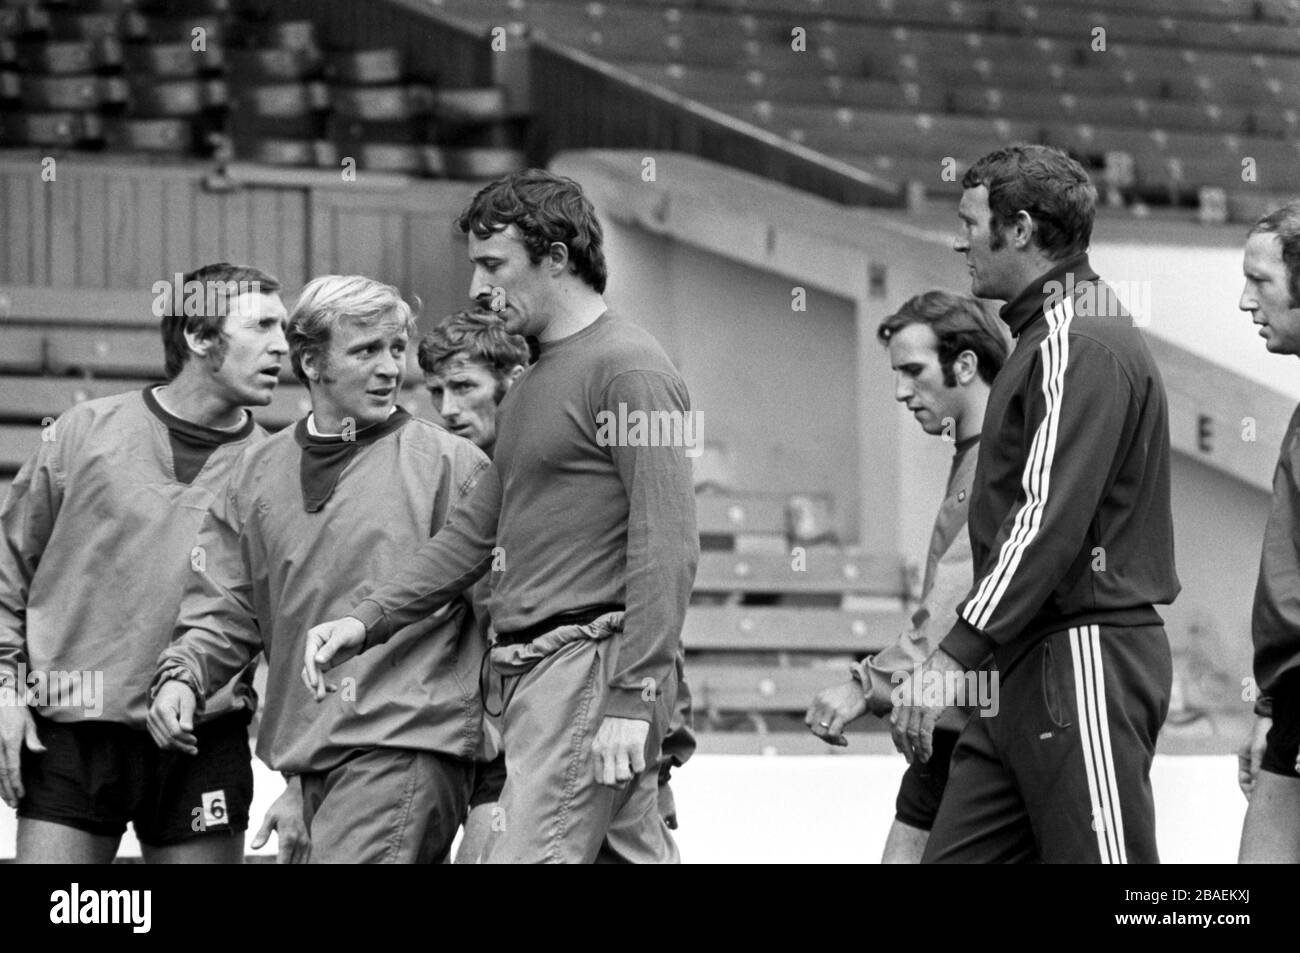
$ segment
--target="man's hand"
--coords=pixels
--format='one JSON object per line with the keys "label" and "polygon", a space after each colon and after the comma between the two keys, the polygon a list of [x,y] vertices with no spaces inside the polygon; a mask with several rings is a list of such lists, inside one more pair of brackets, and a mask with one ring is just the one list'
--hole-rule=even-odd
{"label": "man's hand", "polygon": [[277,835],[277,864],[306,864],[310,858],[311,848],[310,838],[303,814],[303,800],[300,777],[295,777],[288,781],[284,791],[268,810],[261,827],[250,847],[255,850],[266,844],[273,830]]}
{"label": "man's hand", "polygon": [[843,733],[845,726],[867,712],[866,700],[861,687],[852,680],[845,683],[822,690],[816,695],[805,716],[805,722],[813,734],[830,744],[838,746],[847,746],[848,742]]}
{"label": "man's hand", "polygon": [[196,704],[194,692],[185,682],[175,679],[167,681],[160,687],[148,714],[146,724],[153,739],[160,749],[182,751],[191,755],[197,754],[197,739],[193,732],[193,721]]}
{"label": "man's hand", "polygon": [[[906,681],[896,690],[904,705],[896,705],[890,716],[891,732],[897,750],[903,753],[908,763],[927,763],[933,752],[932,736],[934,727],[943,711],[955,704],[955,680],[943,678],[946,672],[965,672],[963,666],[941,649],[937,649],[908,676]],[[939,679],[944,688],[942,705],[924,705],[926,694],[933,696],[933,688],[926,692],[935,679]]]}
{"label": "man's hand", "polygon": [[645,749],[649,728],[649,722],[610,716],[603,719],[592,744],[592,756],[596,782],[612,786],[626,782],[646,769]]}
{"label": "man's hand", "polygon": [[1272,718],[1257,716],[1252,732],[1238,752],[1238,784],[1248,801],[1253,791],[1266,745],[1266,737],[1272,725]]}
{"label": "man's hand", "polygon": [[323,677],[323,673],[355,656],[364,644],[365,628],[361,621],[350,616],[318,625],[309,630],[304,651],[303,679],[317,701],[323,700],[328,692],[336,690],[336,686],[328,685]]}
{"label": "man's hand", "polygon": [[[39,740],[34,719],[26,704],[20,701],[11,705],[0,705],[0,798],[11,808],[16,808],[24,793],[21,777],[21,753],[24,745],[34,752],[44,752],[45,748]],[[19,686],[14,692],[25,691],[25,686]]]}

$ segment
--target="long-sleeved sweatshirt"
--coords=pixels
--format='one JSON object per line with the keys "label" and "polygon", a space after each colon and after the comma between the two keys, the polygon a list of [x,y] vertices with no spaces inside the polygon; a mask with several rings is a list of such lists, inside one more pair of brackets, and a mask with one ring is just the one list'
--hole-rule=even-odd
{"label": "long-sleeved sweatshirt", "polygon": [[[979,438],[977,434],[958,443],[951,464],[943,501],[937,514],[931,535],[919,604],[911,618],[911,628],[901,634],[895,642],[867,660],[866,667],[869,678],[867,701],[872,713],[883,715],[892,710],[897,673],[910,672],[928,657],[956,620],[957,607],[969,592],[973,575],[973,561],[967,528],[971,489],[974,484]],[[940,718],[939,727],[959,730],[966,718],[954,709]]]}
{"label": "long-sleeved sweatshirt", "polygon": [[1180,590],[1174,564],[1167,401],[1160,373],[1137,327],[1082,255],[1064,261],[1038,278],[1000,313],[1016,339],[1014,350],[993,384],[987,405],[969,521],[976,580],[941,648],[971,669],[991,652],[1005,678],[1020,658],[1047,633],[1083,623],[1128,626],[1161,624],[1154,605],[1171,603]]}
{"label": "long-sleeved sweatshirt", "polygon": [[680,634],[699,554],[691,464],[686,450],[703,433],[692,413],[686,386],[657,341],[633,323],[607,312],[582,331],[543,346],[538,360],[511,388],[499,407],[497,440],[492,467],[444,528],[404,565],[402,571],[348,613],[366,624],[368,646],[383,641],[390,632],[455,596],[488,568],[494,573],[490,611],[495,631],[506,636],[562,614],[604,605],[625,605],[625,630],[614,639],[618,656],[605,715],[652,721],[657,693],[671,683]]}
{"label": "long-sleeved sweatshirt", "polygon": [[300,678],[306,634],[312,625],[339,616],[381,580],[398,574],[486,470],[487,459],[470,443],[429,422],[404,415],[375,440],[358,431],[355,449],[339,470],[327,500],[317,509],[320,471],[304,467],[306,437],[303,423],[278,433],[244,455],[223,497],[214,503],[198,535],[198,545],[206,554],[206,571],[193,574],[183,596],[173,644],[157,659],[157,682],[177,676],[206,695],[260,651],[267,653],[268,675],[257,753],[270,767],[289,774],[331,770],[351,752],[379,747],[412,749],[472,758],[479,749],[482,717],[477,678],[486,644],[466,601],[459,600],[434,614],[418,614],[381,649],[352,659],[330,674],[338,689],[318,705]]}
{"label": "long-sleeved sweatshirt", "polygon": [[[87,711],[84,705],[54,705],[38,708],[45,717],[64,722],[93,718],[143,728],[148,709],[147,692],[157,657],[170,641],[182,590],[204,559],[194,548],[196,534],[208,506],[224,489],[242,452],[267,437],[250,417],[234,432],[221,432],[182,421],[163,410],[150,391],[135,391],[77,404],[45,428],[40,448],[22,467],[0,512],[0,672],[15,676],[22,666],[55,682],[68,673],[102,673],[101,711]],[[208,717],[255,705],[250,673],[233,668],[213,690],[223,689],[205,712]]]}

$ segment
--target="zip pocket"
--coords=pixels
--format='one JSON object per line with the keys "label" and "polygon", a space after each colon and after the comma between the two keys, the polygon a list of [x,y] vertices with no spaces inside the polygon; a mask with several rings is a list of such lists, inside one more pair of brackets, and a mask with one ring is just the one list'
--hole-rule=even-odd
{"label": "zip pocket", "polygon": [[1054,651],[1050,636],[1044,639],[1041,684],[1045,709],[1050,720],[1057,728],[1068,728],[1072,723],[1061,714],[1062,693],[1055,663]]}

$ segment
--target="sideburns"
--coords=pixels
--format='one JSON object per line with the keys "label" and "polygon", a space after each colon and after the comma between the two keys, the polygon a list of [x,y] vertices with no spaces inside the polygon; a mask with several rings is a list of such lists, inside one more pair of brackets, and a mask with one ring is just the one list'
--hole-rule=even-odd
{"label": "sideburns", "polygon": [[330,376],[330,371],[331,367],[326,351],[318,351],[312,355],[317,358],[317,365],[320,378],[316,383],[326,385],[331,385],[337,382],[336,378]]}
{"label": "sideburns", "polygon": [[998,251],[1005,247],[1006,243],[1005,227],[999,226],[994,218],[990,215],[990,228],[989,249],[992,251]]}
{"label": "sideburns", "polygon": [[223,332],[217,331],[211,338],[212,344],[206,355],[209,365],[214,372],[220,370],[224,363],[228,354],[229,344],[229,337]]}

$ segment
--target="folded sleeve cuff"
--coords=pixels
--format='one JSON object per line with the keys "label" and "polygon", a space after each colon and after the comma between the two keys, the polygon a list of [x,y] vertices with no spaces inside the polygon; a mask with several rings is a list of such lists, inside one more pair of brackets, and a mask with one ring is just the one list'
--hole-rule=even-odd
{"label": "folded sleeve cuff", "polygon": [[362,622],[365,629],[365,637],[362,652],[386,641],[391,634],[386,614],[380,605],[372,600],[366,599],[347,615]]}
{"label": "folded sleeve cuff", "polygon": [[206,701],[205,693],[200,689],[197,676],[185,666],[173,663],[162,668],[155,677],[148,694],[150,704],[154,701],[162,686],[169,681],[180,681],[190,688],[195,698],[195,714],[202,714],[204,710]]}
{"label": "folded sleeve cuff", "polygon": [[641,689],[612,688],[611,688],[604,716],[639,720],[652,723],[657,699],[645,700]]}
{"label": "folded sleeve cuff", "polygon": [[892,694],[895,684],[892,672],[875,664],[876,656],[872,656],[859,663],[854,678],[862,688],[868,711],[875,716],[886,716],[893,708]]}

